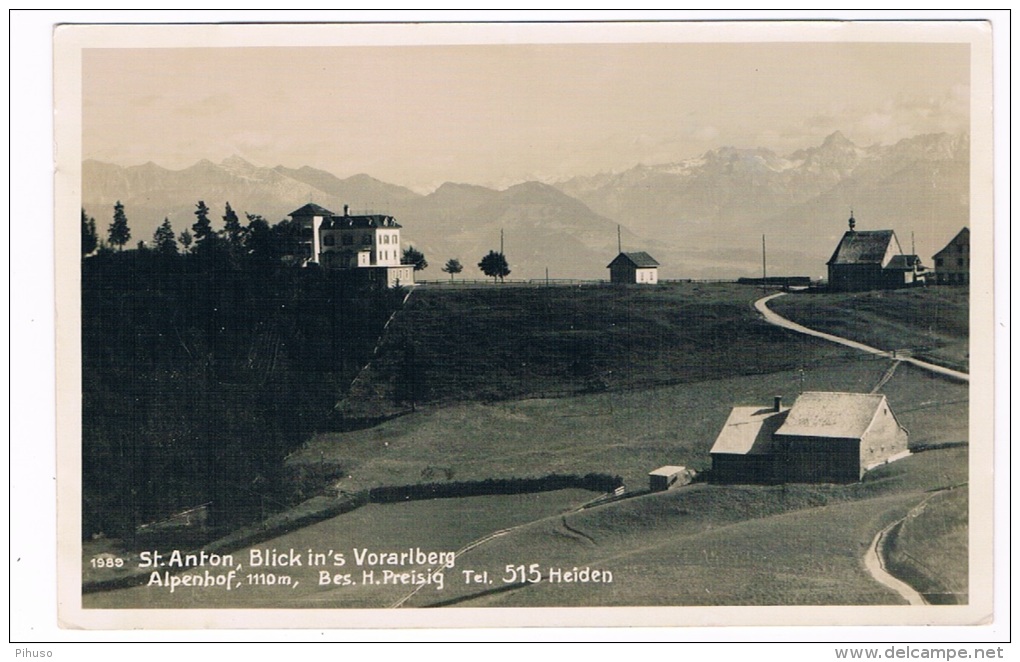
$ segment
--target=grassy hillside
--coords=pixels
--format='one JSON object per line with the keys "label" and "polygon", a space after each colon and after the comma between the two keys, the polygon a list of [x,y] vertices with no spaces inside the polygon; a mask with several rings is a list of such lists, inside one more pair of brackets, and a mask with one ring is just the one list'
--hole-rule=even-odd
{"label": "grassy hillside", "polygon": [[[350,560],[352,547],[366,546],[379,550],[398,550],[413,546],[440,551],[464,550],[453,569],[446,570],[443,590],[427,585],[405,604],[416,607],[443,605],[519,607],[549,606],[898,604],[899,598],[869,578],[861,560],[875,533],[919,504],[932,490],[966,481],[966,448],[928,451],[872,471],[863,483],[853,485],[731,486],[699,485],[637,497],[580,511],[574,510],[591,494],[573,491],[528,495],[450,499],[370,506],[262,543],[259,549],[344,551]],[[299,582],[294,588],[244,586],[238,590],[180,590],[172,594],[160,588],[142,587],[83,596],[86,608],[275,607],[385,607],[410,594],[413,586],[318,586],[315,568],[282,569]],[[549,569],[576,567],[602,568],[613,572],[612,584],[549,584]],[[514,586],[503,583],[507,565],[540,564],[542,583]],[[928,551],[928,558],[942,554],[941,567],[959,567],[958,548]],[[491,584],[465,584],[462,572],[467,569],[488,572]],[[245,564],[249,551],[241,549],[234,556]]]}
{"label": "grassy hillside", "polygon": [[[966,480],[966,450],[958,448],[923,453],[874,470],[863,483],[849,486],[807,485],[776,487],[698,485],[649,495],[535,523],[468,552],[460,562],[464,567],[490,571],[499,587],[507,564],[539,564],[544,574],[541,582],[498,593],[470,586],[458,586],[459,593],[419,594],[413,604],[421,607],[439,600],[467,606],[640,605],[722,605],[899,604],[899,597],[870,579],[861,560],[875,534],[923,500],[929,491]],[[614,573],[613,584],[550,583],[549,568],[604,568]],[[942,555],[941,567],[965,564],[955,549],[930,551],[931,556]]]}
{"label": "grassy hillside", "polygon": [[969,351],[969,288],[945,287],[929,287],[886,291],[875,291],[855,293],[799,293],[777,298],[768,305],[777,312],[810,328],[842,336],[885,350],[908,350],[915,356],[955,369],[967,371]]}
{"label": "grassy hillside", "polygon": [[[648,471],[665,464],[681,464],[700,470],[710,466],[709,450],[734,404],[771,403],[773,394],[785,394],[790,402],[800,390],[869,391],[885,375],[889,361],[837,360],[826,367],[706,381],[640,390],[587,394],[561,398],[539,398],[493,403],[470,402],[442,407],[430,406],[369,428],[345,433],[321,433],[289,457],[288,465],[298,472],[303,467],[325,467],[331,473],[344,476],[337,484],[350,491],[384,485],[427,482],[432,475],[455,480],[479,480],[492,477],[539,476],[554,472],[584,475],[591,472],[621,475],[630,489],[646,487]],[[942,431],[927,428],[922,417],[911,432],[916,439],[943,433],[961,439],[967,434],[958,422]],[[949,389],[939,397],[944,400],[966,398],[966,388],[943,381],[933,387]]]}
{"label": "grassy hillside", "polygon": [[910,583],[932,604],[963,604],[967,602],[968,588],[968,493],[965,488],[937,494],[904,521],[895,533],[887,549],[888,567],[897,576]]}
{"label": "grassy hillside", "polygon": [[[429,551],[456,551],[472,541],[496,531],[542,519],[576,507],[591,499],[591,492],[577,489],[534,494],[417,501],[393,505],[369,505],[341,516],[269,540],[257,546],[261,549],[290,550],[343,551],[348,565],[356,564],[350,551],[355,547],[368,547],[376,551],[401,550],[416,546]],[[363,608],[388,606],[407,592],[407,586],[381,586],[319,587],[317,569],[302,568],[276,568],[298,580],[298,586],[290,588],[245,585],[234,591],[212,590],[181,590],[173,592],[145,586],[83,595],[84,608],[182,608],[201,607],[260,608],[264,607]],[[234,557],[248,568],[249,549],[234,551]],[[347,565],[339,568],[329,565],[332,572],[351,572]]]}
{"label": "grassy hillside", "polygon": [[352,389],[342,408],[344,416],[374,418],[408,411],[412,400],[418,404],[505,400],[509,398],[550,397],[605,390],[623,390],[796,369],[846,354],[842,349],[773,327],[758,318],[750,306],[760,291],[743,285],[687,283],[623,287],[496,287],[476,289],[416,290],[388,329],[377,356]]}
{"label": "grassy hillside", "polygon": [[[665,464],[681,464],[700,470],[710,466],[709,450],[733,405],[770,403],[779,394],[789,403],[805,390],[868,392],[879,386],[916,447],[968,440],[968,386],[879,358],[760,323],[749,304],[758,291],[733,285],[683,284],[649,288],[494,288],[415,293],[389,326],[378,353],[351,390],[344,413],[369,417],[400,413],[370,428],[318,434],[286,459],[293,476],[315,473],[340,477],[336,487],[351,492],[383,485],[596,473],[621,474],[631,493],[645,490],[648,471]],[[570,491],[534,495],[448,499],[370,506],[264,542],[259,548],[329,550],[356,547],[455,550],[487,537],[459,558],[442,592],[429,587],[410,598],[407,605],[522,606],[585,605],[897,604],[898,597],[869,578],[861,558],[876,533],[920,505],[933,491],[967,483],[966,446],[924,452],[869,472],[862,483],[853,485],[723,486],[700,484],[664,493],[645,494],[574,513],[592,494]],[[396,586],[318,587],[315,574],[304,568],[294,574],[301,585],[285,590],[246,586],[243,595],[211,591],[173,594],[147,587],[86,596],[87,606],[206,606],[385,607],[410,591]],[[900,550],[938,572],[941,585],[957,592],[965,572],[966,507],[932,498],[926,511],[901,527]],[[549,583],[550,569],[576,566],[609,569],[617,579],[606,585]],[[506,566],[539,564],[544,581],[529,585],[503,585]],[[464,584],[462,569],[489,571],[491,585]],[[414,412],[407,400],[406,382],[413,383]],[[945,530],[933,533],[939,509]],[[936,549],[929,541],[937,535],[947,543]]]}

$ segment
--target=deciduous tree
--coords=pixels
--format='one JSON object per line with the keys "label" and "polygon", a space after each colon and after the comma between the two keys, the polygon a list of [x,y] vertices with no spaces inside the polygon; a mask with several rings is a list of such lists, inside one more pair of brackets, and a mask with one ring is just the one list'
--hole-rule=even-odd
{"label": "deciduous tree", "polygon": [[442,269],[443,271],[450,274],[451,282],[453,281],[454,275],[463,272],[463,266],[457,258],[450,258]]}
{"label": "deciduous tree", "polygon": [[428,263],[423,253],[412,246],[407,247],[409,248],[404,249],[401,262],[404,264],[414,264],[414,271],[422,271],[428,267]]}
{"label": "deciduous tree", "polygon": [[506,276],[511,273],[506,258],[502,253],[491,250],[477,265],[485,275],[494,278],[494,283],[497,278],[502,282]]}
{"label": "deciduous tree", "polygon": [[181,233],[179,237],[179,241],[184,250],[185,254],[186,253],[190,252],[191,246],[193,242],[193,237],[189,230],[185,228]]}
{"label": "deciduous tree", "polygon": [[248,224],[244,236],[244,244],[249,258],[265,266],[274,261],[278,262],[274,248],[272,232],[268,222],[261,215],[246,213]]}

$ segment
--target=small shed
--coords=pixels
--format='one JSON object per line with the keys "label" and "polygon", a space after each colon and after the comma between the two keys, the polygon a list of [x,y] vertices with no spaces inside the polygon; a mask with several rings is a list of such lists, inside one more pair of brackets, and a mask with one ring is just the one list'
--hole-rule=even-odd
{"label": "small shed", "polygon": [[651,492],[664,491],[674,487],[679,487],[691,483],[691,473],[683,466],[665,465],[649,473],[649,488]]}
{"label": "small shed", "polygon": [[659,263],[646,252],[621,252],[607,267],[610,271],[610,281],[615,284],[656,284],[658,280],[658,270]]}

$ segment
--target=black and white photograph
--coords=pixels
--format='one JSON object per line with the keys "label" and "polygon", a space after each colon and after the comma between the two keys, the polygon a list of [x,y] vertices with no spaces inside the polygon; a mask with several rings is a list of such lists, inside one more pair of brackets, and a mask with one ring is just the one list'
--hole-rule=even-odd
{"label": "black and white photograph", "polygon": [[992,565],[992,32],[985,22],[777,22],[626,23],[63,25],[55,29],[59,617],[69,628],[126,628],[717,625],[969,625],[992,618]]}

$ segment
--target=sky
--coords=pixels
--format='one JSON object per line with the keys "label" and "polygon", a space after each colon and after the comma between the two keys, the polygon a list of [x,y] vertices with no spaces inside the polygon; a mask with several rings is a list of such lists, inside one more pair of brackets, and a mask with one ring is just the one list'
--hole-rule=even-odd
{"label": "sky", "polygon": [[525,180],[551,181],[691,158],[723,146],[771,148],[782,154],[818,144],[836,129],[859,145],[888,144],[920,133],[968,131],[969,122],[969,61],[967,45],[924,43],[775,43],[548,44],[227,48],[88,48],[83,53],[83,157],[124,165],[152,162],[176,170],[206,158],[216,163],[235,154],[259,166],[318,167],[341,177],[362,173],[424,193],[447,181],[503,187]]}

